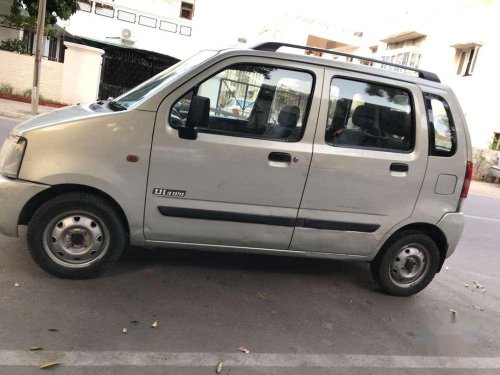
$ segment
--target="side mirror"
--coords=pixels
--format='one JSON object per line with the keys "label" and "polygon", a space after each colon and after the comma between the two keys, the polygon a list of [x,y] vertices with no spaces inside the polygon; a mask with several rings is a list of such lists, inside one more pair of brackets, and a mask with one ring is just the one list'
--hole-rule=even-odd
{"label": "side mirror", "polygon": [[207,126],[209,122],[210,104],[210,99],[205,97],[199,96],[194,96],[191,101],[190,107],[187,118],[186,123],[184,127],[179,128],[179,137],[183,139],[195,140],[197,138],[197,134],[196,127],[200,127]]}

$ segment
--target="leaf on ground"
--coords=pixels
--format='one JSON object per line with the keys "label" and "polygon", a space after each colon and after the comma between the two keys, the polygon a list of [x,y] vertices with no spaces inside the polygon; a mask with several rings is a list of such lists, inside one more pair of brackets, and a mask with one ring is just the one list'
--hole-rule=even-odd
{"label": "leaf on ground", "polygon": [[158,321],[156,321],[152,323],[151,328],[157,328],[158,326]]}
{"label": "leaf on ground", "polygon": [[122,331],[123,334],[127,334],[128,332],[127,328],[123,328]]}
{"label": "leaf on ground", "polygon": [[56,366],[63,364],[59,362],[48,362],[46,363],[41,366],[40,365],[40,369],[46,369]]}
{"label": "leaf on ground", "polygon": [[258,291],[257,296],[259,299],[265,299],[265,295],[260,291]]}
{"label": "leaf on ground", "polygon": [[478,307],[480,306],[473,305],[474,308],[480,311],[484,311],[484,308]]}
{"label": "leaf on ground", "polygon": [[49,328],[48,331],[51,332],[59,332],[59,330],[54,328]]}
{"label": "leaf on ground", "polygon": [[223,365],[222,362],[218,362],[218,363],[215,370],[216,373],[219,374],[222,372]]}
{"label": "leaf on ground", "polygon": [[249,354],[250,352],[247,348],[243,347],[239,347],[241,348],[238,348],[238,350],[246,354]]}
{"label": "leaf on ground", "polygon": [[484,286],[479,283],[475,281],[473,281],[473,285],[474,284],[476,288],[480,289],[484,288],[482,287]]}
{"label": "leaf on ground", "polygon": [[20,284],[17,282],[15,282],[14,286],[16,287],[20,287]]}
{"label": "leaf on ground", "polygon": [[38,351],[43,350],[43,348],[38,346],[34,346],[30,348],[30,351]]}

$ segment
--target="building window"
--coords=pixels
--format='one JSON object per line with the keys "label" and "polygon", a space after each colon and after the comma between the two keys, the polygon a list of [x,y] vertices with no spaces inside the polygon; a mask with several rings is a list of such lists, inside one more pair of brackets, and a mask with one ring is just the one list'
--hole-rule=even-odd
{"label": "building window", "polygon": [[117,19],[123,21],[131,23],[135,23],[136,21],[136,14],[128,12],[122,10],[118,10],[117,17]]}
{"label": "building window", "polygon": [[[392,55],[386,55],[381,57],[382,60],[391,63],[396,63],[402,65],[408,66],[414,68],[418,68],[420,63],[421,54],[416,52],[406,52],[404,53],[400,53]],[[388,65],[382,65],[383,70],[384,69],[396,71],[402,71],[405,69],[395,67]]]}
{"label": "building window", "polygon": [[92,2],[88,0],[79,0],[78,3],[79,10],[82,11],[89,13],[92,11]]}
{"label": "building window", "polygon": [[105,17],[114,18],[114,11],[115,13],[113,6],[102,3],[95,2],[95,14],[100,15]]}
{"label": "building window", "polygon": [[185,26],[182,25],[180,28],[180,34],[186,36],[191,36],[191,27]]}
{"label": "building window", "polygon": [[457,75],[464,76],[471,76],[473,73],[477,59],[477,57],[479,50],[479,46],[474,46],[474,47],[463,49],[457,49],[458,61]]}
{"label": "building window", "polygon": [[159,29],[165,31],[176,33],[178,28],[178,25],[174,23],[161,20],[160,19],[160,24]]}
{"label": "building window", "polygon": [[499,132],[495,132],[494,134],[492,143],[490,147],[493,150],[500,151],[500,134]]}
{"label": "building window", "polygon": [[181,5],[180,17],[183,18],[191,20],[193,18],[194,14],[194,5],[190,3],[184,2],[182,2]]}
{"label": "building window", "polygon": [[143,26],[154,28],[156,28],[157,24],[157,20],[153,18],[141,15],[139,17],[139,24]]}

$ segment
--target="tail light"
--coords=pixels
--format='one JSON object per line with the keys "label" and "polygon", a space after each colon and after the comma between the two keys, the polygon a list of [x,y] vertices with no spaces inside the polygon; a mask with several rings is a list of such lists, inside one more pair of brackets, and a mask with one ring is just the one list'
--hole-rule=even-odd
{"label": "tail light", "polygon": [[473,162],[468,161],[467,164],[466,169],[465,178],[461,194],[461,198],[467,198],[472,178],[473,170]]}

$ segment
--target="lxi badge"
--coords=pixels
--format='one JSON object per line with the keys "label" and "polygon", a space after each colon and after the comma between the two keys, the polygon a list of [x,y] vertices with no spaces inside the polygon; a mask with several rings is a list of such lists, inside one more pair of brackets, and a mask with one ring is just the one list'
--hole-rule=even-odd
{"label": "lxi badge", "polygon": [[160,197],[169,197],[182,198],[186,196],[186,191],[179,190],[175,190],[160,188],[154,188],[153,191],[153,195]]}

